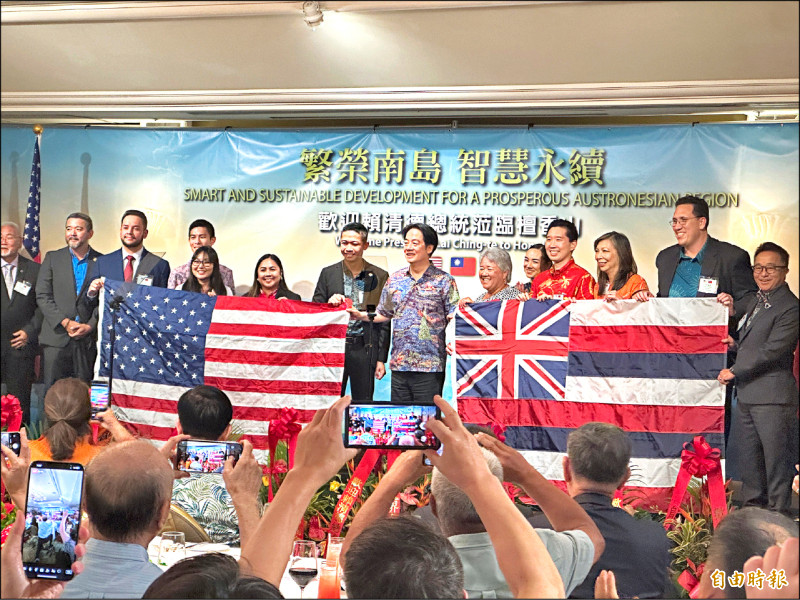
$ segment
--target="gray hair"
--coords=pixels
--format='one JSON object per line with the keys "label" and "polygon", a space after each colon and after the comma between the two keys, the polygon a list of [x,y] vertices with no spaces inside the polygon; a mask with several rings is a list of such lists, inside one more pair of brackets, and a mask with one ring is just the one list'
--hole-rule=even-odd
{"label": "gray hair", "polygon": [[0,228],[5,227],[11,227],[15,229],[18,236],[22,235],[21,234],[21,230],[20,226],[16,223],[11,221],[6,221],[6,222],[1,223]]}
{"label": "gray hair", "polygon": [[[431,492],[436,501],[437,517],[444,535],[450,535],[461,528],[465,524],[481,524],[482,522],[466,493],[446,478],[438,469],[434,468],[432,473]],[[498,458],[489,450],[481,448],[482,453],[491,472],[499,481],[503,482],[503,468]]]}
{"label": "gray hair", "polygon": [[479,262],[485,258],[494,263],[501,271],[506,273],[506,282],[510,284],[512,271],[512,263],[511,258],[508,252],[498,247],[489,247],[481,252]]}

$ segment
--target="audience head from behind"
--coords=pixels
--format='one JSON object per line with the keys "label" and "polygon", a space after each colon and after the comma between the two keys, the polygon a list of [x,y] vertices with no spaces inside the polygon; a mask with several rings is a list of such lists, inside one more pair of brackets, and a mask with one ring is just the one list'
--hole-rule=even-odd
{"label": "audience head from behind", "polygon": [[465,598],[462,565],[456,550],[446,538],[434,532],[427,526],[416,519],[408,517],[378,519],[354,539],[346,552],[343,575],[349,598]]}
{"label": "audience head from behind", "polygon": [[[716,528],[708,548],[708,555],[698,590],[698,598],[746,598],[746,587],[731,587],[728,577],[736,571],[744,574],[744,564],[751,557],[764,555],[767,549],[792,537],[798,537],[798,524],[787,516],[777,512],[755,507],[748,507],[730,512]],[[714,587],[715,582],[725,587]]]}
{"label": "audience head from behind", "polygon": [[623,430],[612,424],[600,422],[589,422],[569,434],[567,442],[567,456],[563,458],[563,471],[568,493],[572,496],[589,491],[613,495],[615,490],[623,486],[630,476],[629,465],[632,447],[630,440]]}
{"label": "audience head from behind", "polygon": [[84,501],[94,538],[112,542],[138,544],[146,547],[161,529],[169,514],[173,475],[170,465],[153,445],[142,440],[117,443],[96,456],[86,468]]}
{"label": "audience head from behind", "polygon": [[72,456],[78,442],[91,434],[90,424],[91,412],[90,389],[86,383],[76,378],[65,378],[57,381],[50,387],[45,396],[44,409],[48,426],[43,435],[48,443],[52,460],[59,461],[69,460]]}
{"label": "audience head from behind", "polygon": [[186,434],[198,439],[213,440],[226,440],[230,434],[233,409],[230,400],[226,394],[218,388],[206,385],[199,385],[183,393],[178,401],[177,409],[178,415],[177,430],[179,434]]}
{"label": "audience head from behind", "polygon": [[[472,503],[466,493],[446,478],[438,469],[434,468],[432,473],[431,488],[431,508],[438,521],[443,534],[447,536],[486,532],[485,527]],[[502,482],[503,478],[503,468],[498,458],[489,450],[481,448],[482,453],[492,475]]]}
{"label": "audience head from behind", "polygon": [[174,565],[152,582],[145,592],[142,598],[214,598],[218,599],[237,598],[282,598],[280,591],[272,584],[258,577],[243,575],[237,562],[233,557],[217,553],[210,553],[184,559]]}

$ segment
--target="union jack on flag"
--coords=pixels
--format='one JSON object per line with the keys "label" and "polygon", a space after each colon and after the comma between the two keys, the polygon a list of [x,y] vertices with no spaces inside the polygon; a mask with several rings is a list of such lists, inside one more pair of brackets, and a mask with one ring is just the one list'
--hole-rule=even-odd
{"label": "union jack on flag", "polygon": [[456,314],[456,346],[458,357],[456,365],[456,393],[458,397],[502,398],[533,398],[555,400],[564,398],[567,372],[569,319],[568,302],[530,302],[520,303],[517,299],[467,305]]}

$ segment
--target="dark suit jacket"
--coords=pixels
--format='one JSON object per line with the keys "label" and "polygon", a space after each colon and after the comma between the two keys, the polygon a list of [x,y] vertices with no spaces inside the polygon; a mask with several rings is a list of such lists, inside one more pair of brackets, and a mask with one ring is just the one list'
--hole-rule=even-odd
{"label": "dark suit jacket", "polygon": [[[732,368],[736,376],[736,389],[739,402],[750,404],[798,404],[797,388],[793,373],[793,354],[798,342],[800,324],[798,299],[790,290],[788,284],[784,283],[769,295],[770,309],[763,308],[753,317],[749,327],[740,329],[738,333],[738,348],[736,360]],[[757,300],[753,298],[744,317],[754,308]]]}
{"label": "dark suit jacket", "polygon": [[[168,262],[154,254],[149,252],[145,248],[133,276],[133,282],[136,283],[138,275],[149,275],[153,278],[152,286],[166,288],[170,272],[170,267]],[[97,269],[93,275],[92,280],[102,277],[118,281],[124,281],[123,261],[122,248],[102,256],[97,259]],[[99,295],[91,298],[84,292],[79,299],[78,304],[81,314],[91,314],[96,323],[98,316]]]}
{"label": "dark suit jacket", "polygon": [[[335,294],[344,294],[344,262],[340,261],[323,269],[320,274],[313,297],[313,301],[319,303],[327,303],[331,296]],[[368,271],[374,274],[377,284],[375,289],[364,294],[364,304],[379,304],[382,290],[388,278],[388,273],[382,269],[365,261],[364,271]],[[378,334],[377,346],[378,356],[377,361],[387,363],[391,334],[391,326],[389,322],[374,326]]]}
{"label": "dark suit jacket", "polygon": [[[15,284],[21,282],[27,282],[32,286],[27,295],[14,291],[11,298],[8,297],[7,287],[4,278],[0,277],[1,286],[0,293],[0,312],[1,334],[0,347],[4,356],[7,352],[14,352],[21,356],[34,356],[37,352],[39,332],[41,328],[43,317],[36,300],[36,286],[40,265],[19,255]],[[28,337],[28,344],[18,351],[10,347],[10,341],[11,335],[18,330],[24,330]]]}
{"label": "dark suit jacket", "polygon": [[[140,261],[132,278],[135,283],[139,275],[150,275],[153,279],[152,286],[166,288],[169,279],[170,267],[167,261],[149,252],[144,247]],[[97,277],[104,277],[119,281],[124,281],[123,264],[123,256],[122,249],[117,250],[98,259],[98,268]]]}
{"label": "dark suit jacket", "polygon": [[[39,344],[56,347],[66,347],[70,339],[66,331],[61,325],[64,318],[74,319],[79,313],[77,305],[78,297],[85,292],[89,284],[96,276],[98,259],[103,255],[93,249],[89,248],[87,272],[80,294],[76,294],[72,258],[69,246],[47,253],[40,268],[36,286],[36,299],[43,316],[43,323],[39,339]],[[97,320],[96,315],[80,319],[96,330]]]}
{"label": "dark suit jacket", "polygon": [[[729,323],[732,329],[743,314],[757,289],[752,273],[750,258],[747,252],[737,246],[720,241],[709,235],[701,268],[701,276],[717,278],[718,284],[717,293],[713,294],[697,292],[696,297],[715,297],[719,293],[725,292],[733,296],[735,312]],[[658,297],[668,297],[671,284],[680,259],[681,247],[677,244],[663,250],[657,255],[656,262],[658,273]]]}
{"label": "dark suit jacket", "polygon": [[[669,550],[670,543],[662,526],[648,519],[637,520],[623,510],[613,506],[611,497],[596,493],[583,493],[574,498],[594,521],[606,542],[605,550],[598,561],[592,566],[584,581],[572,591],[570,598],[594,598],[594,584],[601,570],[610,570],[614,572],[620,597],[625,598],[635,597],[648,598],[674,597],[675,591],[669,579],[669,568],[671,557]],[[553,528],[543,514],[530,520],[534,527]]]}

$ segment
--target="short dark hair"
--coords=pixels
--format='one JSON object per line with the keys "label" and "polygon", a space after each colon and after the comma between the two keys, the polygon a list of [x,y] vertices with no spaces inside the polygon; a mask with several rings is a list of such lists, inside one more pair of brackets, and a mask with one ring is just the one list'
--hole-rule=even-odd
{"label": "short dark hair", "polygon": [[148,221],[145,213],[139,210],[133,209],[129,209],[122,215],[121,224],[127,216],[134,216],[140,218],[143,222],[145,231],[148,227]]}
{"label": "short dark hair", "polygon": [[426,247],[430,245],[433,245],[433,250],[429,255],[430,258],[438,247],[438,235],[434,229],[428,225],[423,223],[409,223],[402,229],[401,234],[404,240],[409,231],[413,229],[419,230],[422,234],[424,243]]}
{"label": "short dark hair", "polygon": [[190,237],[192,229],[200,227],[205,228],[211,238],[215,238],[215,230],[213,225],[208,221],[204,219],[195,219],[189,226],[188,230],[188,234]]}
{"label": "short dark hair", "polygon": [[279,590],[272,584],[258,577],[243,575],[236,560],[230,556],[217,553],[207,553],[184,559],[176,563],[151,583],[144,593],[143,598],[216,598],[220,599],[237,598],[283,598]]}
{"label": "short dark hair", "polygon": [[632,446],[631,442],[623,430],[612,424],[600,422],[591,422],[583,425],[569,434],[567,441],[567,453],[570,460],[570,466],[573,473],[590,481],[608,484],[619,484],[626,475],[630,459]]}
{"label": "short dark hair", "polygon": [[142,534],[151,530],[170,503],[173,484],[172,471],[154,446],[143,440],[134,440],[115,445],[98,454],[86,467],[84,500],[86,509],[93,527],[104,537],[112,541],[126,543],[136,539]]}
{"label": "short dark hair", "polygon": [[546,236],[552,228],[556,227],[560,227],[565,229],[567,233],[567,236],[570,242],[574,242],[578,240],[578,232],[577,228],[573,222],[563,219],[554,219],[549,225],[547,229]]}
{"label": "short dark hair", "polygon": [[696,196],[688,195],[680,198],[676,201],[675,206],[686,205],[692,205],[693,216],[698,217],[706,218],[706,231],[710,222],[709,215],[709,206],[705,200]]}
{"label": "short dark hair", "polygon": [[368,230],[363,224],[356,222],[352,222],[346,224],[342,229],[341,233],[348,231],[353,231],[358,233],[365,244],[368,240]]}
{"label": "short dark hair", "polygon": [[87,214],[80,212],[73,212],[68,215],[65,222],[71,219],[80,219],[86,222],[88,227],[88,231],[93,231],[93,222],[91,218]]}
{"label": "short dark hair", "polygon": [[[791,537],[798,537],[798,525],[790,518],[777,512],[755,507],[748,507],[730,512],[720,523],[714,533],[708,549],[708,564],[729,574],[735,571],[744,572],[744,563],[753,556],[763,556],[768,548]],[[728,585],[725,577],[726,586],[725,591],[727,598],[745,598],[745,588],[735,588]],[[707,577],[711,572],[706,569]]]}
{"label": "short dark hair", "polygon": [[463,567],[454,547],[446,538],[418,520],[411,517],[378,519],[353,540],[345,555],[344,568],[344,577],[348,598],[454,598],[463,597]]}
{"label": "short dark hair", "polygon": [[784,248],[773,242],[765,242],[757,247],[753,257],[754,263],[756,257],[763,252],[774,252],[778,254],[786,267],[788,267],[789,261],[789,253]]}
{"label": "short dark hair", "polygon": [[232,405],[227,395],[217,387],[206,385],[198,385],[182,394],[178,400],[177,409],[179,422],[184,433],[196,438],[215,440],[219,438],[230,423],[233,415]]}

